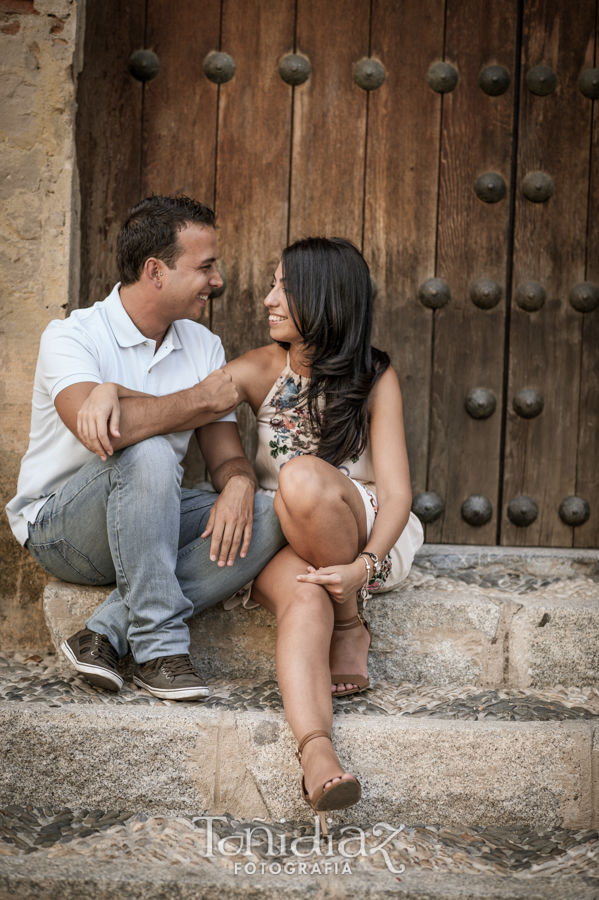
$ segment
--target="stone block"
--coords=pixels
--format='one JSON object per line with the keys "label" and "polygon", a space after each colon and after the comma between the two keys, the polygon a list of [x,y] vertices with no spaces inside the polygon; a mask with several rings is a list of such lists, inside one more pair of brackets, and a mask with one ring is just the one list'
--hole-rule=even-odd
{"label": "stone block", "polygon": [[[293,754],[295,742],[281,712],[235,712],[204,709],[200,704],[168,707],[68,706],[49,708],[29,703],[0,703],[0,731],[3,735],[3,765],[0,775],[0,805],[13,803],[129,809],[151,813],[230,813],[239,818],[263,817],[308,820],[311,812],[300,796],[300,771]],[[587,722],[511,723],[354,716],[334,720],[333,738],[342,763],[362,780],[363,799],[357,808],[335,814],[336,821],[372,823],[376,821],[499,824],[559,825],[569,828],[590,828],[594,820],[591,769],[593,726]]]}
{"label": "stone block", "polygon": [[509,639],[509,682],[511,686],[534,687],[549,685],[580,686],[597,684],[599,680],[599,601],[571,598],[566,602],[546,597],[536,599],[532,593],[518,598],[521,606],[513,618]]}
{"label": "stone block", "polygon": [[456,874],[448,872],[423,873],[407,870],[398,881],[385,870],[376,873],[359,871],[352,867],[352,875],[331,874],[287,875],[234,873],[221,866],[162,865],[140,866],[131,861],[94,862],[92,878],[87,860],[47,860],[33,854],[23,858],[0,859],[0,900],[82,900],[162,900],[223,900],[282,900],[356,900],[394,900],[399,897],[408,900],[557,900],[597,900],[596,879],[565,873],[558,880],[537,875],[532,879],[512,875]]}
{"label": "stone block", "polygon": [[[473,589],[448,593],[432,591],[392,592],[369,601],[367,613],[373,633],[373,644],[369,659],[371,679],[378,680],[423,682],[428,684],[473,683],[485,686],[501,683],[503,668],[503,635],[513,608],[509,597],[500,602],[487,598],[484,591]],[[226,611],[220,604],[190,619],[191,657],[204,678],[251,678],[262,681],[275,677],[274,659],[276,626],[273,616],[262,608],[249,611],[242,608]],[[52,581],[44,591],[44,613],[54,646],[58,649],[62,640],[82,628],[86,619],[110,592],[110,588],[92,588]]]}
{"label": "stone block", "polygon": [[[434,685],[471,684],[483,687],[539,687],[559,684],[570,686],[599,684],[599,604],[595,599],[528,594],[516,596],[465,585],[450,592],[423,589],[398,591],[376,597],[368,603],[367,615],[374,636],[368,663],[371,680],[404,681]],[[244,677],[262,681],[276,677],[274,663],[276,625],[273,616],[264,609],[226,611],[220,604],[190,619],[190,653],[199,671],[205,679]],[[63,639],[80,629],[89,615],[105,598],[112,588],[93,588],[51,581],[44,591],[44,615],[56,650]],[[123,672],[130,670],[131,659],[123,661]]]}

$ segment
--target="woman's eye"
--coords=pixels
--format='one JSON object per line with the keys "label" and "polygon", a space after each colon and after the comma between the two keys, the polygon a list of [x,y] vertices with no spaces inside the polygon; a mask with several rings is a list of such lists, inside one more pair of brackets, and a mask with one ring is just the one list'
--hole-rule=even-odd
{"label": "woman's eye", "polygon": [[272,282],[270,285],[270,289],[272,290],[276,286],[275,282]]}

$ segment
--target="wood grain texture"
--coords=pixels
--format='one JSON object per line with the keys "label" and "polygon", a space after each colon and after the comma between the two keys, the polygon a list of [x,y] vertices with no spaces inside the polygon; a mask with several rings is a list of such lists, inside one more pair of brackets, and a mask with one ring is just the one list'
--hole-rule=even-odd
{"label": "wood grain texture", "polygon": [[129,207],[139,200],[140,179],[142,85],[130,75],[126,64],[132,52],[143,48],[145,0],[131,0],[125,6],[117,0],[106,0],[101,3],[91,3],[87,5],[83,71],[79,79],[77,100],[76,139],[81,197],[81,265],[79,307],[85,307],[105,298],[118,279],[115,260],[116,240],[122,218]]}
{"label": "wood grain texture", "polygon": [[[580,387],[582,318],[567,301],[571,286],[584,280],[588,200],[591,105],[578,89],[579,73],[593,63],[596,0],[579,0],[575,16],[566,0],[527,0],[524,10],[521,95],[514,254],[514,287],[526,280],[540,281],[547,290],[547,302],[538,312],[526,313],[512,302],[510,338],[510,362],[501,543],[511,545],[572,546],[573,530],[562,522],[557,512],[562,498],[575,493]],[[546,172],[555,180],[554,195],[545,203],[533,203],[523,197],[520,186],[526,173],[538,170]],[[558,87],[549,97],[532,95],[524,82],[528,69],[543,63],[557,71]],[[507,503],[520,493],[531,496],[540,508],[537,520],[526,528],[514,526],[506,516]],[[512,409],[513,394],[526,386],[540,391],[546,401],[542,414],[534,419],[521,419]]]}
{"label": "wood grain texture", "polygon": [[146,46],[158,55],[161,65],[159,76],[145,85],[143,120],[142,192],[145,197],[151,193],[183,193],[213,207],[214,201],[218,86],[207,79],[203,71],[203,60],[209,52],[219,49],[221,0],[202,0],[200,16],[197,0],[178,0],[174,19],[172,4],[163,0],[148,0],[146,38]]}
{"label": "wood grain texture", "polygon": [[[582,316],[582,361],[576,493],[586,499],[590,506],[591,515],[587,523],[574,529],[574,547],[599,547],[599,326],[599,308],[593,312]],[[586,274],[585,280],[599,286],[599,101],[586,100],[592,108],[592,130]],[[599,31],[595,33],[595,50],[593,66],[597,67],[599,63]]]}
{"label": "wood grain texture", "polygon": [[374,0],[372,11],[372,38],[371,55],[383,63],[386,70],[386,82],[368,96],[368,118],[364,253],[378,289],[375,301],[373,344],[388,352],[399,377],[403,397],[406,434],[413,495],[426,490],[431,366],[432,314],[418,300],[418,285],[434,274],[441,97],[427,86],[426,75],[429,64],[443,55],[444,0],[424,0],[417,4],[398,4],[388,0]]}
{"label": "wood grain texture", "polygon": [[344,236],[361,247],[362,235],[367,94],[353,81],[353,65],[369,54],[370,5],[362,0],[298,0],[296,50],[310,59],[312,73],[307,82],[295,89],[293,127],[293,149],[290,220],[290,241],[305,236],[318,234]]}
{"label": "wood grain texture", "polygon": [[[220,87],[216,200],[219,228],[219,252],[227,273],[227,290],[212,306],[212,328],[223,340],[227,358],[234,358],[252,348],[269,343],[267,316],[263,302],[287,239],[292,99],[292,88],[281,79],[278,69],[281,57],[293,51],[295,0],[256,0],[251,5],[223,0],[222,49],[232,56],[237,66],[234,78]],[[239,411],[242,436],[251,454],[254,446],[251,417]]]}
{"label": "wood grain texture", "polygon": [[[165,0],[147,0],[146,47],[157,54],[161,64],[160,74],[145,85],[143,109],[142,196],[158,193],[167,195],[183,193],[214,208],[218,95],[218,86],[206,77],[203,70],[203,61],[208,53],[219,49],[220,35],[221,0],[202,0],[200,17],[196,0],[178,0],[176,20],[173,20],[172,5]],[[212,301],[208,300],[199,322],[210,327]]]}
{"label": "wood grain texture", "polygon": [[[445,513],[426,529],[428,541],[489,544],[496,542],[501,433],[501,408],[504,356],[505,294],[509,231],[509,201],[517,27],[517,0],[483,6],[476,0],[447,0],[445,58],[460,72],[457,88],[443,97],[436,275],[447,281],[451,290],[451,302],[435,312],[429,486],[445,500]],[[470,301],[470,285],[482,278],[494,279],[503,289],[503,299],[491,310],[482,310]],[[471,495],[483,495],[490,500],[494,510],[490,522],[480,527],[469,526],[461,517],[462,502]],[[487,65],[498,64],[506,68],[513,78],[506,93],[491,97],[479,87],[479,72]],[[507,184],[506,198],[494,203],[481,202],[474,190],[475,179],[487,172],[498,172]],[[481,387],[492,390],[498,407],[488,419],[474,419],[466,412],[465,401],[470,390]]]}

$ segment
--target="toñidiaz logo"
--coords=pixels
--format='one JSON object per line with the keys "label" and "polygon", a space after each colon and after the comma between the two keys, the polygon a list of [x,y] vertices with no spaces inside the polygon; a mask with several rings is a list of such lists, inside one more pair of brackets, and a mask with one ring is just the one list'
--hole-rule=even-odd
{"label": "to\u00f1idiaz logo", "polygon": [[[287,833],[279,834],[267,825],[263,819],[253,819],[254,823],[221,838],[213,827],[213,822],[228,822],[223,816],[203,816],[194,819],[194,824],[206,823],[206,858],[218,856],[229,858],[242,856],[249,857],[256,856],[254,839],[262,843],[265,835],[267,842],[267,851],[261,851],[262,861],[256,862],[250,859],[245,863],[238,861],[234,863],[234,874],[253,875],[257,874],[316,875],[352,875],[351,859],[371,859],[377,854],[381,854],[389,872],[398,875],[405,871],[405,865],[395,866],[391,856],[392,842],[404,828],[403,824],[397,827],[379,821],[367,831],[355,824],[341,827],[336,838],[331,834],[325,836],[321,833],[319,817],[314,815],[314,834],[303,835],[289,840]],[[378,844],[367,846],[366,838],[372,836],[382,839]]]}

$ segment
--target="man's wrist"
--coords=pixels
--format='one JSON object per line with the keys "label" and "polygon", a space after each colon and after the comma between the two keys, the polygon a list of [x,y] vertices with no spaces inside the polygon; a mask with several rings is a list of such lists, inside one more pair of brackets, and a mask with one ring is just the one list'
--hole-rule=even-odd
{"label": "man's wrist", "polygon": [[203,412],[212,412],[211,404],[209,402],[206,390],[200,382],[185,392],[186,398],[189,402],[189,411],[191,415]]}
{"label": "man's wrist", "polygon": [[213,484],[217,491],[221,491],[235,479],[242,479],[256,491],[258,484],[253,468],[246,457],[235,457],[221,464],[212,475]]}
{"label": "man's wrist", "polygon": [[225,484],[228,485],[229,483],[239,479],[243,479],[244,480],[251,485],[254,491],[257,489],[258,485],[257,480],[254,473],[244,472],[236,472],[229,475],[226,478]]}

